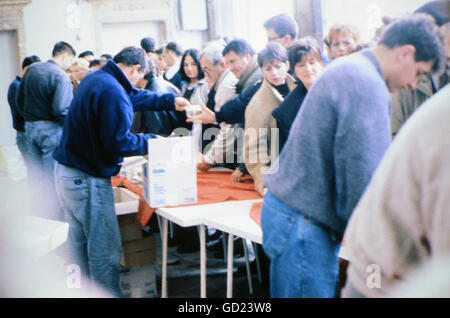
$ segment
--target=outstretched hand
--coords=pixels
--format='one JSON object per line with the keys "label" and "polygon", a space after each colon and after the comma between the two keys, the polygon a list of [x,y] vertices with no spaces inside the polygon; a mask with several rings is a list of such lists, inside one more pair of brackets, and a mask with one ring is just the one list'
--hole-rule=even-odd
{"label": "outstretched hand", "polygon": [[204,124],[216,124],[215,113],[209,109],[209,108],[204,105],[200,105],[202,106],[202,111],[200,114],[186,120],[186,122],[197,122],[201,121],[203,125]]}
{"label": "outstretched hand", "polygon": [[191,105],[189,101],[186,99],[182,97],[176,97],[175,100],[175,107],[177,111],[184,111],[186,107]]}

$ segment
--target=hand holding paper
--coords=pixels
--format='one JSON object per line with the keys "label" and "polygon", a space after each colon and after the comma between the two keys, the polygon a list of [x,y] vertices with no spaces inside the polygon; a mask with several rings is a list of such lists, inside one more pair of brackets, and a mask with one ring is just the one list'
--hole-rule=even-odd
{"label": "hand holding paper", "polygon": [[175,100],[175,107],[177,111],[184,111],[186,107],[190,106],[191,105],[189,101],[186,99],[182,97],[176,97]]}
{"label": "hand holding paper", "polygon": [[216,114],[207,107],[201,104],[202,110],[200,114],[193,117],[187,119],[186,122],[197,122],[201,121],[203,125],[204,124],[207,124],[216,123],[215,115]]}

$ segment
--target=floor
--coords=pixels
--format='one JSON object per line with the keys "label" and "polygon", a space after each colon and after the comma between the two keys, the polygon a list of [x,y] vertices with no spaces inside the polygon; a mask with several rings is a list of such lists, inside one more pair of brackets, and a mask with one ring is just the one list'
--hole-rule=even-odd
{"label": "floor", "polygon": [[[181,254],[176,252],[176,247],[168,247],[168,253],[169,259],[179,259],[179,264],[168,265],[167,276],[168,274],[168,297],[173,298],[200,298],[200,253],[196,252],[187,254]],[[219,259],[214,257],[214,252],[207,250],[207,289],[206,294],[208,298],[225,298],[227,278],[226,272],[227,266],[223,258]],[[253,294],[250,294],[246,275],[238,275],[237,270],[238,266],[245,266],[245,262],[244,257],[235,257],[234,261],[233,288],[233,298],[239,298],[243,297],[247,298],[252,297],[256,298],[265,297],[269,297],[269,291],[267,286],[263,287],[258,280],[258,276],[256,272],[252,273]],[[157,236],[158,252],[157,260],[155,264],[155,270],[157,285],[157,297],[160,297],[161,279],[161,242],[159,232]]]}

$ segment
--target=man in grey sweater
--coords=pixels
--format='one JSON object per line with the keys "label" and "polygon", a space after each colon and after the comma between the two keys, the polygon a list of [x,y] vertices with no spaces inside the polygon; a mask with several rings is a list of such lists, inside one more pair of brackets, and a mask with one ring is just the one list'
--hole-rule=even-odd
{"label": "man in grey sweater", "polygon": [[272,297],[335,297],[338,283],[338,254],[345,228],[353,210],[364,191],[390,143],[390,114],[391,108],[389,91],[407,87],[414,88],[420,75],[439,68],[442,62],[443,49],[438,30],[431,18],[423,15],[400,18],[387,29],[376,47],[337,60],[331,64],[312,86],[294,122],[288,139],[278,159],[263,180],[268,189],[262,208],[263,247],[271,262],[270,284]]}
{"label": "man in grey sweater", "polygon": [[25,135],[30,157],[29,179],[35,199],[40,201],[34,203],[38,208],[40,216],[63,221],[63,215],[57,202],[53,179],[53,171],[55,164],[52,154],[55,147],[59,144],[64,120],[73,97],[73,90],[71,81],[65,71],[70,65],[76,53],[70,44],[63,42],[59,42],[54,45],[51,59],[46,62],[35,63],[29,67],[23,79],[18,92],[17,105],[25,120]]}

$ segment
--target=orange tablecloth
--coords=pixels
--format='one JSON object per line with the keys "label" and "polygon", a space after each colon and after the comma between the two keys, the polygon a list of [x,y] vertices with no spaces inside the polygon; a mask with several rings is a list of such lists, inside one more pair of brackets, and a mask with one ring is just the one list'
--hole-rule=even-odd
{"label": "orange tablecloth", "polygon": [[[232,171],[209,171],[205,172],[197,172],[198,197],[198,201],[195,205],[200,205],[235,200],[243,200],[260,199],[261,197],[254,189],[253,179],[249,176],[243,177],[239,183],[231,181],[231,177]],[[147,224],[153,214],[155,209],[150,207],[143,198],[143,188],[141,185],[133,184],[131,180],[117,175],[111,178],[112,186],[117,186],[121,185],[126,188],[136,193],[140,196],[138,212],[138,218],[142,226],[148,225]]]}

